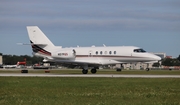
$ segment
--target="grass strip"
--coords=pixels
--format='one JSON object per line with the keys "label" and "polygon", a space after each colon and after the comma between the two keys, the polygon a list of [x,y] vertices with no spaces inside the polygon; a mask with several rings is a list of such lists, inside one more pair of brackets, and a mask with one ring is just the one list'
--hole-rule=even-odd
{"label": "grass strip", "polygon": [[0,77],[0,104],[3,105],[61,105],[142,105],[179,105],[180,103],[179,98],[180,100],[180,79],[172,78],[168,79],[164,78],[155,78],[151,79],[145,78],[73,78],[69,77],[57,78],[35,77]]}

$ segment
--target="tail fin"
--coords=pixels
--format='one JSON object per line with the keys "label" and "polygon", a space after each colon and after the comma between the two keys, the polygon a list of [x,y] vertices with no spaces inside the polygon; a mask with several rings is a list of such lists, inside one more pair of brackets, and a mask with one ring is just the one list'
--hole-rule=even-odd
{"label": "tail fin", "polygon": [[30,41],[32,46],[33,52],[38,53],[40,53],[46,55],[51,55],[51,53],[49,51],[54,48],[54,45],[46,36],[37,26],[27,26],[27,29]]}

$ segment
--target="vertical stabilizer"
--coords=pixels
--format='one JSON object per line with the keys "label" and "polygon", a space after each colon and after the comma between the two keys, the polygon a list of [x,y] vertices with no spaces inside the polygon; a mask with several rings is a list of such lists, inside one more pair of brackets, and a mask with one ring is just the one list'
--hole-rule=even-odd
{"label": "vertical stabilizer", "polygon": [[51,52],[50,52],[54,47],[54,45],[46,36],[37,26],[27,26],[27,29],[30,41],[32,45],[33,52],[38,53],[44,54],[47,55],[51,55]]}

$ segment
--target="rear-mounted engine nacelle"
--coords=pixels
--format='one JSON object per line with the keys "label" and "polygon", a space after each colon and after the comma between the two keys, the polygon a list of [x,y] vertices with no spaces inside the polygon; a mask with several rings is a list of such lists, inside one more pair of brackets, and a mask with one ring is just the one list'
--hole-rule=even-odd
{"label": "rear-mounted engine nacelle", "polygon": [[65,59],[74,59],[76,57],[76,53],[75,50],[64,50],[60,51],[52,53],[52,57],[56,58]]}

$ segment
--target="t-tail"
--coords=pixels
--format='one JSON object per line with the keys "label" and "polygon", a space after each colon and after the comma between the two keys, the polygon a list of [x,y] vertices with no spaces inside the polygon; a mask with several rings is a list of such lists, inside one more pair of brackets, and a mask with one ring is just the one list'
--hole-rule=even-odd
{"label": "t-tail", "polygon": [[46,36],[37,26],[27,26],[27,29],[30,41],[32,48],[34,54],[40,56],[51,56],[51,52],[50,51],[55,47],[54,45]]}

